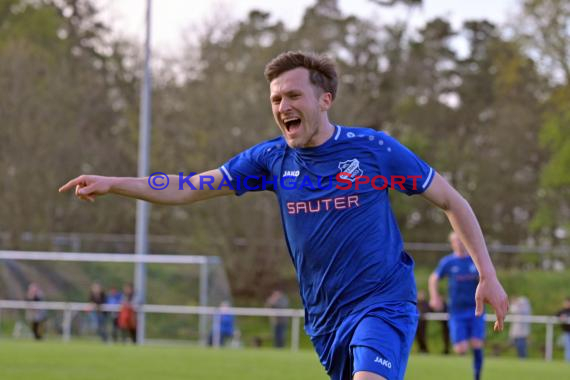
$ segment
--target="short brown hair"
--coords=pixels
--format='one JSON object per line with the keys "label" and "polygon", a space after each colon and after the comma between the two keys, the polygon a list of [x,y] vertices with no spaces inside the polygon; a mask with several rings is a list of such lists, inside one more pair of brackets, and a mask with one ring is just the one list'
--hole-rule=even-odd
{"label": "short brown hair", "polygon": [[320,54],[297,51],[289,51],[280,54],[269,62],[265,68],[264,74],[267,80],[270,82],[285,72],[300,67],[306,68],[309,72],[309,76],[311,83],[326,92],[330,92],[334,101],[337,90],[338,82],[335,62],[326,55]]}

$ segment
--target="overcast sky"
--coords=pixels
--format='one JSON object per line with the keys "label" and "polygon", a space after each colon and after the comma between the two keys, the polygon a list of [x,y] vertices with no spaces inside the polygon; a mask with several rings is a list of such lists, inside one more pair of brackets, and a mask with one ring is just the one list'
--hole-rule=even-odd
{"label": "overcast sky", "polygon": [[[153,48],[156,52],[173,53],[182,45],[183,33],[200,24],[217,12],[221,12],[235,20],[244,19],[248,12],[253,9],[267,10],[275,19],[283,20],[290,28],[297,27],[306,8],[314,4],[317,0],[232,0],[153,0],[153,23],[152,36]],[[418,26],[437,16],[443,16],[451,21],[455,28],[459,28],[465,19],[479,19],[484,18],[500,24],[512,18],[521,0],[479,0],[475,1],[459,0],[424,0],[423,8],[414,10],[410,15],[413,24]],[[144,34],[144,16],[146,0],[96,0],[101,8],[104,19],[112,24],[113,30],[122,35],[142,41]],[[379,19],[387,23],[404,17],[408,14],[404,7],[398,6],[394,10],[376,5],[369,0],[339,0],[339,5],[344,14],[353,14],[366,18]]]}

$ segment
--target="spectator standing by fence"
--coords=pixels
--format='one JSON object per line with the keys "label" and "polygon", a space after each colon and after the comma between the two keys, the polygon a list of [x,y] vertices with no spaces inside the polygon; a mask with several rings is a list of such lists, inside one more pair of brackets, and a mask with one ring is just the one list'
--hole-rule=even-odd
{"label": "spectator standing by fence", "polygon": [[106,304],[107,300],[106,294],[101,285],[97,281],[91,285],[89,296],[90,310],[93,314],[95,318],[96,325],[96,329],[97,333],[103,342],[106,342],[108,337],[107,332],[107,321],[108,313],[102,309],[102,305]]}
{"label": "spectator standing by fence", "polygon": [[[44,325],[47,318],[47,311],[43,309],[37,309],[28,309],[26,312],[26,318],[30,325],[33,334],[35,339],[39,340],[43,339],[44,331]],[[27,290],[26,299],[28,301],[39,302],[44,301],[44,294],[41,288],[35,283],[30,283]]]}
{"label": "spectator standing by fence", "polygon": [[135,308],[135,295],[133,285],[130,283],[126,283],[123,288],[123,294],[121,302],[121,306],[118,317],[118,326],[121,332],[123,342],[128,335],[133,344],[137,342],[137,324]]}
{"label": "spectator standing by fence", "polygon": [[[107,304],[111,306],[120,306],[122,299],[122,293],[117,290],[116,287],[111,287],[107,296]],[[111,334],[113,342],[115,342],[118,340],[119,332],[118,319],[119,315],[119,311],[110,311],[111,321]]]}
{"label": "spectator standing by fence", "polygon": [[225,345],[226,341],[234,338],[235,328],[235,315],[229,310],[230,306],[229,302],[223,301],[220,305],[219,314],[214,317],[213,322],[212,330],[210,334],[208,342],[210,346],[217,345],[218,342],[221,346]]}
{"label": "spectator standing by fence", "polygon": [[[509,331],[509,336],[517,351],[517,356],[522,359],[528,357],[528,338],[530,334],[530,323],[521,321],[515,321],[511,323]],[[515,298],[511,304],[510,311],[515,316],[527,316],[531,315],[531,306],[527,297],[520,296]]]}
{"label": "spectator standing by fence", "polygon": [[[279,348],[285,347],[285,335],[286,335],[289,318],[281,316],[276,316],[270,318],[273,330],[273,339],[274,347]],[[289,307],[289,302],[288,298],[284,292],[280,290],[274,290],[266,302],[266,307],[278,309],[285,309]]]}

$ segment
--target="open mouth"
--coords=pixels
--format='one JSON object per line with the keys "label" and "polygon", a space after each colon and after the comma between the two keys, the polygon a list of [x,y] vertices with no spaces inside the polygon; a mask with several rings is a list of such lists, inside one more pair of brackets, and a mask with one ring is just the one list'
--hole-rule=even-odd
{"label": "open mouth", "polygon": [[283,120],[287,131],[290,132],[296,129],[300,126],[301,122],[301,119],[299,118],[293,118],[289,119]]}

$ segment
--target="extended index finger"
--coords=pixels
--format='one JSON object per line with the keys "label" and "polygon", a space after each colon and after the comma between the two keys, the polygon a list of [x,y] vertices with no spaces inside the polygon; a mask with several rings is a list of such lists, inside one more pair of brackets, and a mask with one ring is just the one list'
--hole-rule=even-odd
{"label": "extended index finger", "polygon": [[60,192],[64,192],[69,190],[82,182],[82,175],[71,180],[64,185],[60,187],[58,191]]}

